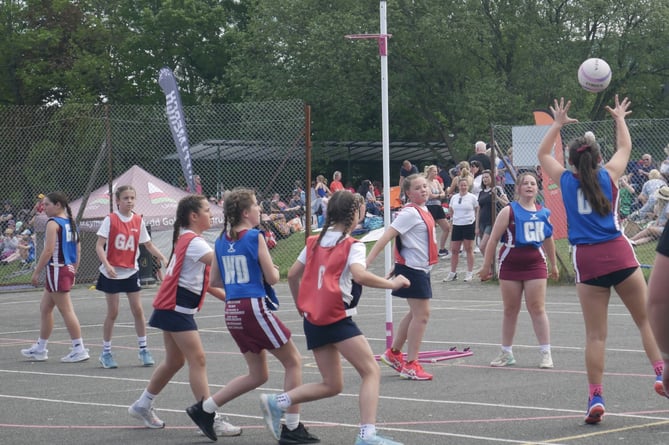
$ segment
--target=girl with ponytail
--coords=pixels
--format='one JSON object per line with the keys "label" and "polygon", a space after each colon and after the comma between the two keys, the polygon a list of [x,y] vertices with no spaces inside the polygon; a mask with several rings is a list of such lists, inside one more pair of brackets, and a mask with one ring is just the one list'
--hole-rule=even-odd
{"label": "girl with ponytail", "polygon": [[632,142],[625,118],[630,112],[630,101],[626,98],[620,101],[616,94],[614,107],[605,107],[615,121],[616,150],[611,159],[602,164],[600,145],[591,131],[569,143],[569,161],[574,171],[568,170],[551,155],[553,145],[563,126],[578,121],[567,116],[572,102],[563,99],[555,100],[552,109],[554,121],[541,142],[538,155],[541,166],[554,182],[560,186],[567,217],[569,243],[573,246],[573,262],[576,272],[576,287],[584,318],[586,335],[585,357],[589,387],[588,406],[584,422],[591,424],[600,422],[605,412],[602,386],[607,332],[607,314],[612,286],[628,309],[639,330],[646,354],[655,372],[654,390],[661,396],[665,396],[662,380],[663,361],[649,324],[646,308],[646,283],[629,240],[623,234],[617,218],[618,180],[624,173],[631,154]]}
{"label": "girl with ponytail", "polygon": [[64,193],[58,191],[47,194],[44,200],[44,210],[49,219],[46,226],[44,247],[31,278],[33,286],[38,286],[41,271],[45,269],[45,288],[40,306],[40,334],[36,343],[30,348],[21,350],[22,355],[32,360],[39,361],[46,361],[48,357],[46,348],[48,340],[53,330],[53,309],[57,307],[63,318],[72,342],[72,349],[67,355],[61,358],[61,362],[71,363],[84,361],[89,359],[88,350],[84,348],[79,321],[75,313],[71,300],[70,291],[74,283],[76,273],[80,259],[80,246],[77,228],[70,209],[67,197]]}

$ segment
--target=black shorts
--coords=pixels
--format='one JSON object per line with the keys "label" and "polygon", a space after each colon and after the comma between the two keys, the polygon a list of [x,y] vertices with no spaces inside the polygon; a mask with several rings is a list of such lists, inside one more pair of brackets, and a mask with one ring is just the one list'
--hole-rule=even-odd
{"label": "black shorts", "polygon": [[137,292],[141,290],[139,275],[138,271],[130,277],[125,279],[111,279],[100,273],[96,286],[97,290],[110,294],[126,293]]}
{"label": "black shorts", "polygon": [[348,317],[329,325],[320,326],[310,323],[305,317],[303,320],[303,326],[307,343],[307,349],[312,350],[319,347],[337,343],[362,334],[362,333],[351,317]]}
{"label": "black shorts", "polygon": [[430,278],[430,274],[431,273],[409,267],[401,264],[395,263],[394,268],[394,274],[396,275],[400,274],[406,277],[411,282],[410,286],[406,288],[402,288],[392,291],[391,295],[403,298],[428,299],[432,298],[432,290]]}
{"label": "black shorts", "polygon": [[665,256],[669,257],[669,224],[665,224],[663,232],[658,242],[656,249],[657,252]]}
{"label": "black shorts", "polygon": [[633,267],[616,271],[603,276],[584,281],[582,283],[594,286],[600,287],[609,288],[618,284],[622,282],[634,273],[637,269],[637,267]]}
{"label": "black shorts", "polygon": [[440,205],[427,205],[427,208],[430,213],[435,221],[443,219],[446,219],[446,215],[444,210],[442,206]]}
{"label": "black shorts", "polygon": [[462,226],[460,225],[453,225],[451,233],[451,241],[475,240],[475,223],[471,224]]}
{"label": "black shorts", "polygon": [[150,318],[148,324],[155,328],[170,332],[176,332],[198,330],[193,314],[186,314],[170,310],[163,310],[155,309]]}

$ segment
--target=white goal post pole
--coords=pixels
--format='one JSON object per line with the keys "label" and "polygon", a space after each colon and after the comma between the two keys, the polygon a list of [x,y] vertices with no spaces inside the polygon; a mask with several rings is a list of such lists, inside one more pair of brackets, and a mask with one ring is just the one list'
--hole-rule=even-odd
{"label": "white goal post pole", "polygon": [[[381,65],[382,133],[383,175],[384,219],[384,227],[389,228],[391,220],[390,175],[389,132],[388,79],[388,74],[387,51],[388,41],[386,11],[386,0],[380,0],[380,34],[378,42]],[[385,292],[386,322],[386,347],[388,348],[392,345],[393,335],[393,324],[392,301],[391,291],[388,288]],[[385,266],[385,274],[387,277],[392,268],[392,247],[390,243],[385,246],[384,252]]]}

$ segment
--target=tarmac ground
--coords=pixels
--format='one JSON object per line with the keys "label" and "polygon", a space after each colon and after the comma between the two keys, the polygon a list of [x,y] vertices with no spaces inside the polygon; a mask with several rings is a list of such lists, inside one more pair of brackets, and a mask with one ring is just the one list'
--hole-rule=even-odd
{"label": "tarmac ground", "polygon": [[[600,425],[584,425],[588,389],[584,365],[584,332],[581,310],[572,285],[549,285],[547,300],[554,369],[539,369],[539,348],[526,310],[521,311],[514,343],[515,367],[491,368],[489,364],[499,351],[502,305],[498,285],[492,282],[444,282],[447,261],[443,261],[432,273],[434,295],[423,351],[446,351],[452,347],[471,347],[472,356],[423,364],[434,376],[433,381],[404,381],[393,370],[381,364],[382,381],[377,426],[381,433],[407,445],[508,443],[515,444],[669,444],[669,401],[653,392],[654,372],[644,353],[638,332],[627,310],[615,294],[611,296],[604,391],[607,412]],[[103,369],[97,360],[101,350],[102,324],[106,307],[103,294],[80,285],[71,294],[91,360],[75,364],[61,364],[59,358],[67,354],[71,342],[58,312],[54,313],[55,328],[49,343],[49,361],[32,363],[21,356],[19,349],[29,347],[38,337],[40,290],[0,293],[0,443],[5,444],[197,444],[211,442],[200,434],[183,410],[194,402],[185,366],[156,399],[157,414],[166,422],[166,429],[149,430],[127,414],[127,407],[139,397],[154,369],[139,366],[132,316],[124,298],[113,336],[114,353],[119,363],[118,369]],[[345,388],[339,396],[302,405],[302,422],[326,444],[353,444],[358,430],[359,416],[357,396],[360,380],[354,369],[344,360]],[[197,319],[207,356],[209,383],[213,392],[247,368],[224,324],[224,304],[210,296]],[[219,438],[218,442],[239,445],[259,445],[276,443],[264,426],[259,409],[259,394],[282,392],[283,372],[278,360],[269,357],[270,379],[265,385],[220,408],[230,422],[243,428],[242,436]],[[387,339],[385,323],[388,312],[397,322],[407,310],[405,301],[387,297],[385,291],[365,288],[356,320],[377,354],[384,351]],[[292,330],[294,339],[303,356],[304,382],[320,380],[311,352],[306,349],[300,317],[295,310],[285,281],[275,287],[282,304],[277,316]],[[161,332],[149,327],[149,346],[158,362],[163,356]],[[156,286],[141,291],[147,319]]]}

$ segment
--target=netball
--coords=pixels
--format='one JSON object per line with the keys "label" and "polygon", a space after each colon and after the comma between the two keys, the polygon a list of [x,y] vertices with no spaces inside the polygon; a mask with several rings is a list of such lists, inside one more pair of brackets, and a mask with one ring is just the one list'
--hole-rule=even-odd
{"label": "netball", "polygon": [[578,81],[582,88],[590,92],[597,93],[602,91],[607,88],[610,82],[612,75],[610,67],[606,61],[598,58],[591,58],[584,61],[580,66],[578,72]]}

